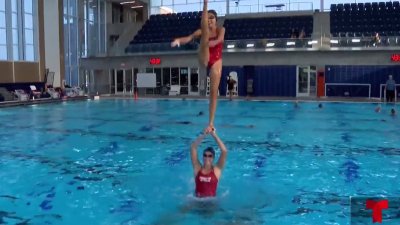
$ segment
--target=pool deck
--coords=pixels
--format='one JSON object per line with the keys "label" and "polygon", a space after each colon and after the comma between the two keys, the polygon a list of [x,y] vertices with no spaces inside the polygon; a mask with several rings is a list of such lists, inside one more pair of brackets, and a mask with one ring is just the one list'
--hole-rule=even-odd
{"label": "pool deck", "polygon": [[[237,100],[244,101],[293,101],[304,102],[334,102],[369,103],[386,103],[378,98],[358,98],[350,97],[352,98],[340,97],[324,97],[320,98],[314,97],[234,97],[233,101]],[[91,99],[94,99],[95,96],[79,96],[75,97],[71,97],[66,99],[38,99],[26,101],[14,101],[0,102],[0,108],[31,105],[42,104],[59,103],[67,101],[79,101]],[[160,99],[183,100],[191,99],[202,100],[208,100],[208,97],[202,96],[172,96],[150,95],[140,96],[139,95],[138,100],[143,99]],[[134,97],[131,95],[111,95],[107,94],[99,96],[99,99],[130,99],[134,100]],[[218,99],[221,100],[229,100],[229,97],[219,96]]]}
{"label": "pool deck", "polygon": [[[233,97],[233,101],[237,100],[256,101],[288,101],[311,102],[358,102],[362,103],[366,102],[373,103],[385,103],[378,98],[366,98],[344,97],[324,97],[320,98],[314,97],[245,97],[239,96],[241,97]],[[207,100],[209,97],[201,96],[172,96],[150,95],[140,96],[139,95],[138,99],[175,99],[179,100],[194,99],[198,99]],[[133,95],[101,95],[99,99],[134,99]],[[221,100],[229,100],[229,98],[224,96],[219,96],[218,99]]]}
{"label": "pool deck", "polygon": [[0,102],[0,108],[10,107],[21,106],[34,105],[38,104],[42,104],[59,103],[67,101],[75,101],[86,100],[90,98],[87,96],[78,96],[76,97],[71,97],[64,99],[53,99],[49,98],[39,99],[24,101],[8,101]]}

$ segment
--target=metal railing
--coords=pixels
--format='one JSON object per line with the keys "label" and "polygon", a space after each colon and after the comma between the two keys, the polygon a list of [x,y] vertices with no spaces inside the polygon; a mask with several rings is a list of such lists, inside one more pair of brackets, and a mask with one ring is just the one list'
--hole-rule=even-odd
{"label": "metal railing", "polygon": [[[219,15],[221,16],[229,14],[250,13],[254,13],[288,11],[313,10],[315,5],[318,5],[319,1],[311,1],[303,1],[285,0],[281,1],[261,0],[242,0],[238,1],[224,0],[213,0],[208,3],[208,8],[216,10]],[[152,4],[151,9],[151,14],[158,14],[162,12],[178,12],[197,11],[201,11],[203,2],[202,0],[194,1],[196,0],[187,0],[186,2],[182,1],[178,4],[171,4],[171,1],[159,1],[157,5]]]}
{"label": "metal railing", "polygon": [[271,49],[269,50],[278,49],[286,49],[299,48],[297,49],[306,48],[316,48],[320,46],[320,41],[309,38],[299,39],[292,39],[289,38],[285,39],[255,39],[233,40],[225,40],[224,47],[228,52],[233,50],[240,49],[249,49],[247,50],[256,49]]}
{"label": "metal railing", "polygon": [[380,42],[375,42],[373,38],[374,37],[331,37],[330,42],[330,46],[332,47],[336,47],[340,48],[345,47],[350,47],[371,48],[377,48],[396,47],[400,47],[400,36],[384,36],[386,37],[381,37],[381,38]]}
{"label": "metal railing", "polygon": [[[383,98],[385,102],[386,100],[386,91],[383,91],[385,86],[387,85],[385,84],[380,84],[380,93],[379,98],[382,99],[382,92],[383,94]],[[396,84],[395,87],[396,85],[395,92],[395,102],[397,102],[398,93],[397,91],[397,87],[400,87],[400,84]]]}

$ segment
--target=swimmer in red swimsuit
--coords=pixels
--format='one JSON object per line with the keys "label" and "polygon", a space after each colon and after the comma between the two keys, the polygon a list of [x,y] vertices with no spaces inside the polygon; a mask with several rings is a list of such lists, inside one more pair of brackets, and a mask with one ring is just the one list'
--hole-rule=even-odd
{"label": "swimmer in red swimsuit", "polygon": [[200,37],[199,58],[200,65],[205,67],[207,66],[210,71],[210,79],[211,83],[210,92],[209,119],[209,123],[206,129],[210,133],[214,128],[214,123],[215,113],[217,105],[217,98],[218,88],[220,83],[222,68],[222,52],[225,33],[225,27],[217,27],[217,13],[213,10],[207,10],[208,0],[204,0],[201,22],[201,29],[196,30],[194,33],[188,36],[175,39],[171,44],[172,47],[180,46],[189,42],[196,38]]}
{"label": "swimmer in red swimsuit", "polygon": [[[191,159],[194,172],[195,182],[196,186],[195,191],[195,197],[216,197],[216,191],[219,179],[226,160],[227,154],[227,150],[223,142],[218,136],[215,131],[206,133],[202,134],[192,143],[191,148]],[[203,152],[203,166],[200,162],[197,155],[197,148],[207,134],[211,134],[211,135],[217,143],[221,151],[221,154],[216,165],[212,165],[215,157],[215,150],[211,147],[206,148]]]}

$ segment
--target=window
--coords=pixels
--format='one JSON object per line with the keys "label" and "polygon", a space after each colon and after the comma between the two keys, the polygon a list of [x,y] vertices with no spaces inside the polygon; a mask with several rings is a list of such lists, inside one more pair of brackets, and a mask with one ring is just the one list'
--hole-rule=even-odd
{"label": "window", "polygon": [[163,68],[162,71],[162,86],[165,86],[170,85],[170,77],[171,73],[170,68]]}
{"label": "window", "polygon": [[0,60],[6,60],[8,59],[7,48],[7,35],[3,35],[7,33],[6,26],[6,13],[5,0],[0,0]]}
{"label": "window", "polygon": [[20,37],[19,33],[18,24],[20,23],[18,15],[18,4],[17,0],[12,0],[11,3],[12,23],[11,21],[12,37],[12,50],[13,60],[19,60],[20,58],[20,47],[21,40],[18,38]]}
{"label": "window", "polygon": [[1,53],[0,59],[5,60],[36,61],[37,57],[37,0],[0,0],[0,43]]}
{"label": "window", "polygon": [[177,68],[173,67],[172,69],[171,67],[171,85],[179,85],[179,68]]}
{"label": "window", "polygon": [[64,35],[64,41],[65,63],[65,76],[66,84],[73,86],[79,86],[79,54],[78,25],[77,0],[64,0],[63,4],[64,19],[63,17]]}

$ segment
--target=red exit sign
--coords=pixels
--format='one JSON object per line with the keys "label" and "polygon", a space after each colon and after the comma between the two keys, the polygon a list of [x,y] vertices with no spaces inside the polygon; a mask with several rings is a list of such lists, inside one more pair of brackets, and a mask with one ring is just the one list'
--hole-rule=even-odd
{"label": "red exit sign", "polygon": [[150,58],[150,64],[153,65],[160,65],[161,63],[161,59],[157,57],[152,57],[154,58]]}
{"label": "red exit sign", "polygon": [[391,57],[391,61],[396,62],[400,62],[400,54],[393,54]]}

